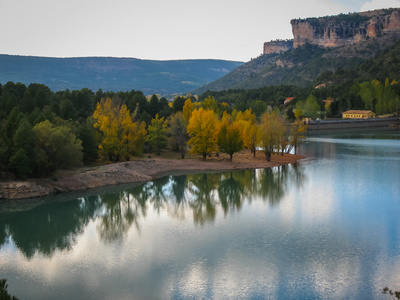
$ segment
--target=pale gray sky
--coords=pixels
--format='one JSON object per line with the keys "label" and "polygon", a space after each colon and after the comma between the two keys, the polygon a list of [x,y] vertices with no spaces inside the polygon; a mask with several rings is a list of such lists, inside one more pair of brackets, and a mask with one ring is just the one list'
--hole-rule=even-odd
{"label": "pale gray sky", "polygon": [[208,58],[247,61],[261,54],[264,41],[292,38],[290,20],[294,18],[314,17],[392,7],[400,7],[400,0],[288,0],[284,1],[254,0],[35,0],[0,0],[0,54],[9,54],[60,57],[97,56],[132,57],[146,59],[168,60],[173,59],[192,59]]}

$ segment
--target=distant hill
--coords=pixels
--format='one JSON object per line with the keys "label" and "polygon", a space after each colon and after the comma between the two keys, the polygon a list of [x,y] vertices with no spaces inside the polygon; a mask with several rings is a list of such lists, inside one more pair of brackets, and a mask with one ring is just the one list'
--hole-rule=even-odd
{"label": "distant hill", "polygon": [[57,58],[26,56],[0,55],[0,83],[4,84],[9,81],[20,82],[28,85],[32,83],[41,83],[46,85],[54,91],[69,89],[72,90],[88,88],[94,91],[101,89],[105,91],[120,91],[139,90],[146,94],[158,94],[165,95],[179,93],[186,93],[196,88],[200,87],[221,77],[243,64],[242,62],[219,60],[177,60],[165,61],[143,60],[132,58],[95,57],[79,58]]}
{"label": "distant hill", "polygon": [[334,72],[338,69],[348,69],[357,66],[374,57],[383,50],[394,45],[400,38],[400,9],[391,9],[389,10],[378,10],[365,13],[342,15],[291,21],[294,34],[294,40],[269,42],[264,44],[264,54],[237,68],[230,73],[213,82],[191,92],[195,94],[201,94],[207,91],[218,91],[232,89],[255,89],[267,86],[286,84],[290,84],[304,87],[315,81],[318,76],[326,72]]}

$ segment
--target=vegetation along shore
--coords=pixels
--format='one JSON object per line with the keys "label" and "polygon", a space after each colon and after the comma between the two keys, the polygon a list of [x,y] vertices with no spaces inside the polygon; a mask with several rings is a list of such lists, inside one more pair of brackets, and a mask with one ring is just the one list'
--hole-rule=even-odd
{"label": "vegetation along shore", "polygon": [[33,179],[22,181],[12,181],[0,182],[0,199],[17,199],[38,197],[61,193],[77,191],[82,191],[99,187],[130,183],[143,183],[169,174],[203,172],[239,170],[247,169],[268,168],[294,163],[304,157],[297,155],[286,154],[282,155],[273,155],[268,162],[260,151],[255,158],[248,149],[236,154],[234,161],[230,161],[228,155],[224,154],[204,160],[199,156],[187,159],[155,158],[145,158],[132,161],[110,164],[94,167],[86,167],[73,170],[61,171],[57,172],[50,178]]}
{"label": "vegetation along shore", "polygon": [[[148,181],[166,172],[174,171],[223,170],[269,167],[283,163],[271,157],[279,155],[281,161],[293,148],[295,153],[299,140],[304,136],[307,126],[300,118],[291,122],[286,120],[278,108],[255,112],[251,109],[239,110],[224,102],[219,102],[213,97],[208,97],[201,101],[192,96],[178,97],[172,102],[154,95],[147,99],[141,92],[111,93],[98,92],[94,95],[88,90],[54,93],[43,85],[33,84],[26,88],[23,84],[8,83],[1,89],[0,104],[3,108],[0,135],[0,176],[2,181],[0,187],[0,198],[27,198],[69,191],[80,190],[113,184]],[[174,153],[179,160],[170,161],[159,159],[169,152]],[[243,149],[251,159],[243,159]],[[263,155],[262,162],[257,161],[257,155]],[[188,155],[194,156],[195,160],[187,161]]]}

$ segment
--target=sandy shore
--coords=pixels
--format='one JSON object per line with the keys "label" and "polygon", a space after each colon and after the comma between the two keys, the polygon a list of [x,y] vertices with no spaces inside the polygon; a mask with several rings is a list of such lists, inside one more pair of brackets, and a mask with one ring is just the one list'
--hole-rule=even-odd
{"label": "sandy shore", "polygon": [[254,159],[249,151],[243,151],[234,155],[232,163],[229,161],[228,156],[222,155],[204,160],[199,158],[189,159],[175,159],[153,158],[140,159],[132,161],[105,165],[96,167],[88,167],[70,171],[65,171],[59,172],[50,178],[42,179],[33,179],[26,181],[12,181],[0,182],[0,199],[20,199],[37,197],[61,193],[86,190],[105,186],[132,183],[140,183],[150,181],[169,174],[182,173],[187,173],[211,171],[221,171],[251,169],[267,168],[294,163],[304,157],[296,155],[285,154],[284,156],[277,155],[273,155],[269,163],[260,151]]}

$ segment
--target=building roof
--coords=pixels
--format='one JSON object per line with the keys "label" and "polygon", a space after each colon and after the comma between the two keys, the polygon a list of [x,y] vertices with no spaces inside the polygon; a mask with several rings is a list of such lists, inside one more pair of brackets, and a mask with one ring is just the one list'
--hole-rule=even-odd
{"label": "building roof", "polygon": [[285,106],[287,104],[294,99],[296,98],[294,97],[287,97],[284,102]]}
{"label": "building roof", "polygon": [[371,110],[349,110],[345,112],[342,113],[345,114],[368,114],[372,112]]}

